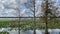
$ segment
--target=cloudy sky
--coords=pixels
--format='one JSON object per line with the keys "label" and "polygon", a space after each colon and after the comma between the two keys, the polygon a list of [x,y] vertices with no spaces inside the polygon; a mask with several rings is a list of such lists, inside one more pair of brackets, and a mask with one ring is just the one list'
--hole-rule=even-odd
{"label": "cloudy sky", "polygon": [[[28,3],[29,2],[33,0],[30,0],[27,2],[27,0],[20,0],[20,1],[19,0],[0,0],[0,17],[15,17],[19,15],[19,11],[20,11],[20,14],[21,16],[28,17],[28,16],[33,16],[33,12],[29,8],[32,7],[32,4],[31,3]],[[41,4],[40,4],[42,2],[41,0],[36,0],[36,9],[38,10],[36,11],[36,16],[38,16],[39,15],[39,12],[41,14],[41,12],[40,12],[41,10],[40,10],[40,6]],[[59,4],[60,3],[60,0],[52,0],[58,2],[56,4]],[[27,3],[27,4],[26,4]],[[39,9],[38,9],[39,8]]]}

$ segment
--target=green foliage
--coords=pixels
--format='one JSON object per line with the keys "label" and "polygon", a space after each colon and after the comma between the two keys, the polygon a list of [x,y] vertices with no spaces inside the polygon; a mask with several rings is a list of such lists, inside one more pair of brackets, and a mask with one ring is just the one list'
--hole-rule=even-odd
{"label": "green foliage", "polygon": [[0,20],[0,27],[7,27],[11,25],[13,25],[11,24],[17,21],[15,20]]}
{"label": "green foliage", "polygon": [[[26,30],[31,29],[33,30],[34,28],[35,27],[37,28],[35,29],[45,29],[45,24],[43,20],[41,19],[36,19],[35,22],[36,26],[35,26],[34,25],[33,19],[25,19],[21,20],[21,21],[19,25],[19,28],[22,29],[28,29]],[[17,24],[17,20],[0,20],[0,27],[13,27],[11,28],[17,27],[15,23],[16,22]],[[59,24],[60,20],[60,19],[50,19],[52,20],[48,20],[48,28],[52,28],[50,29],[55,28],[60,28],[60,22]]]}
{"label": "green foliage", "polygon": [[7,32],[0,32],[0,34],[10,34]]}

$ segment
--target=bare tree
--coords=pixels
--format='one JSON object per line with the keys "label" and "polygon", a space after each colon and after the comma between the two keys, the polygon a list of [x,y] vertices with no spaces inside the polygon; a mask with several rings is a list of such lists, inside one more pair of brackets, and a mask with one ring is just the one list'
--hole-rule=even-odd
{"label": "bare tree", "polygon": [[[16,13],[16,17],[20,17],[20,4],[20,0],[15,0],[16,4],[12,3],[6,4],[4,4],[4,7],[7,9],[12,9],[16,11],[15,15]],[[17,26],[18,28],[18,34],[20,34],[20,18],[18,20],[18,24],[17,21],[15,25],[13,22],[14,26],[12,27]],[[12,5],[12,6],[11,7],[11,5]]]}
{"label": "bare tree", "polygon": [[[34,21],[33,27],[34,26],[33,30],[33,34],[36,34],[36,29],[35,25],[36,27],[35,19],[36,21],[35,16],[36,18],[35,13],[35,0],[30,0],[29,2],[25,3],[25,6],[30,9],[33,13],[34,17],[33,19]],[[28,7],[26,5],[30,6],[29,5],[30,2],[32,4],[30,5],[32,6]]]}

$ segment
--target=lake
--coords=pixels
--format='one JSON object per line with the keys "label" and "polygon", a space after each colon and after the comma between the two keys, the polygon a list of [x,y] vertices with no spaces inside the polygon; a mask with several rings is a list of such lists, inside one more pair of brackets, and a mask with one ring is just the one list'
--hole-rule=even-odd
{"label": "lake", "polygon": [[[18,34],[18,32],[17,28],[12,28],[14,29],[8,28],[0,28],[0,32],[5,31],[5,32],[9,32],[9,34]],[[52,34],[60,34],[60,29],[48,29],[49,33]],[[33,34],[33,30],[25,30],[27,31],[22,30],[21,29],[20,34]],[[36,30],[36,34],[43,34],[45,30]]]}

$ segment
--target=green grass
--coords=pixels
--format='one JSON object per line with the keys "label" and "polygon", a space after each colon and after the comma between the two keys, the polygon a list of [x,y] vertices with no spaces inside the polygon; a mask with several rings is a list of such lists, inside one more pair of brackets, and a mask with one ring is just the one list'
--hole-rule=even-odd
{"label": "green grass", "polygon": [[7,32],[0,32],[0,34],[10,34]]}
{"label": "green grass", "polygon": [[0,20],[0,27],[7,27],[11,25],[15,22],[17,21],[15,20]]}
{"label": "green grass", "polygon": [[[32,19],[23,19],[25,20],[21,20],[19,28],[20,26],[22,30],[24,28],[28,29],[26,28],[32,29],[36,27],[36,29],[45,29],[45,24],[43,20],[37,19],[35,21],[35,25],[37,26],[34,26],[34,20]],[[16,22],[19,20],[0,20],[0,27],[15,27],[16,25],[16,28],[18,24],[14,24],[19,22]],[[53,18],[52,20],[48,20],[48,28],[54,29],[55,28],[60,28],[60,20],[56,19],[55,22]],[[49,23],[49,21],[50,21],[50,22]]]}

